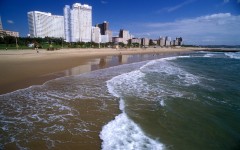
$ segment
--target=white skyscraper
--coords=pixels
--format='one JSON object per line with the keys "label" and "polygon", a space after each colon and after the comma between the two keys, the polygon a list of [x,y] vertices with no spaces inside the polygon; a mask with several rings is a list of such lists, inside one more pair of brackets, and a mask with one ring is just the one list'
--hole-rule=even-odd
{"label": "white skyscraper", "polygon": [[101,38],[100,29],[99,27],[92,27],[92,35],[91,39],[92,37],[92,42],[99,43],[101,42]]}
{"label": "white skyscraper", "polygon": [[46,37],[50,37],[63,38],[64,36],[64,20],[63,16],[53,15],[50,13],[43,12],[37,11],[30,11],[32,12],[28,12],[28,17],[29,33],[31,37],[39,37],[43,38]]}
{"label": "white skyscraper", "polygon": [[64,8],[64,22],[65,30],[64,28],[66,42],[80,42],[78,41],[85,42],[90,42],[91,40],[92,22],[92,7],[86,4],[82,5],[80,3],[76,3],[72,5],[72,10],[69,5],[66,5]]}

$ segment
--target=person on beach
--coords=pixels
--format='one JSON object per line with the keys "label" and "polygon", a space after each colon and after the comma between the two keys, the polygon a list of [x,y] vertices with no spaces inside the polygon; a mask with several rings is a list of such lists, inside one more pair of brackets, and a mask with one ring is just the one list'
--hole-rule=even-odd
{"label": "person on beach", "polygon": [[36,45],[35,49],[37,53],[39,53],[38,49],[38,45]]}

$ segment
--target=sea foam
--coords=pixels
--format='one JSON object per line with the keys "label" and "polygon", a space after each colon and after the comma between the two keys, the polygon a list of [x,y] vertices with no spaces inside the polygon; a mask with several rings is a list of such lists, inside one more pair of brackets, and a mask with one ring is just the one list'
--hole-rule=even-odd
{"label": "sea foam", "polygon": [[123,113],[115,117],[115,119],[104,126],[102,131],[100,134],[100,138],[103,140],[102,145],[102,149],[105,150],[144,150],[142,149],[151,150],[160,150],[164,149],[164,145],[155,140],[152,139],[146,136],[143,132],[140,127],[131,120],[129,119],[125,113]]}
{"label": "sea foam", "polygon": [[143,90],[146,90],[144,83],[141,79],[146,75],[139,70],[136,70],[131,72],[122,74],[118,76],[114,77],[110,80],[107,81],[107,85],[109,93],[116,97],[120,99],[119,103],[119,107],[122,112],[121,114],[115,117],[116,118],[104,126],[100,134],[100,138],[103,140],[102,145],[102,150],[120,150],[127,149],[131,150],[136,149],[144,149],[159,150],[164,149],[164,145],[160,143],[156,140],[154,140],[145,135],[139,126],[130,119],[128,117],[125,111],[125,104],[123,98],[124,96],[131,95],[135,93],[142,93],[142,96],[144,96]]}
{"label": "sea foam", "polygon": [[166,147],[157,140],[152,139],[146,135],[142,129],[132,120],[128,117],[125,111],[125,105],[124,98],[136,96],[139,100],[140,99],[147,101],[156,101],[160,105],[164,107],[166,104],[165,100],[169,97],[182,97],[184,94],[177,91],[162,84],[155,84],[153,85],[148,83],[148,75],[152,73],[157,73],[157,75],[168,76],[174,76],[176,79],[172,82],[177,82],[183,86],[189,86],[194,85],[200,82],[197,76],[189,73],[181,68],[171,61],[179,58],[187,58],[190,56],[179,56],[177,57],[172,57],[164,58],[157,60],[150,61],[144,65],[133,71],[116,76],[109,80],[107,82],[108,91],[114,96],[120,99],[119,106],[122,113],[113,120],[104,126],[100,134],[100,138],[103,140],[102,145],[102,149],[106,150],[117,149],[149,149],[158,150],[163,149]]}
{"label": "sea foam", "polygon": [[178,85],[182,85],[189,86],[197,84],[200,82],[198,77],[186,71],[179,66],[178,66],[174,63],[170,62],[170,60],[174,60],[180,58],[190,58],[190,56],[177,56],[173,57],[165,58],[157,60],[153,60],[148,63],[140,68],[141,71],[149,73],[150,72],[155,72],[159,74],[163,74],[163,76],[167,75],[176,76],[179,78],[174,80],[172,81],[178,84]]}
{"label": "sea foam", "polygon": [[230,52],[226,53],[223,53],[230,58],[236,59],[240,59],[240,52],[238,52],[232,53],[234,52]]}

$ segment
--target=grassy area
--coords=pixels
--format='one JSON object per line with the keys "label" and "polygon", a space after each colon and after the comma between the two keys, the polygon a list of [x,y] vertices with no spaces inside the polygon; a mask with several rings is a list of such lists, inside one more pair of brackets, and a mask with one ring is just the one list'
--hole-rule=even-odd
{"label": "grassy area", "polygon": [[[0,44],[0,50],[6,50],[7,47],[7,50],[18,50],[16,49],[20,50],[23,49],[27,49],[31,50],[35,48],[31,47],[30,47],[23,45],[21,45],[17,48],[15,44],[7,44],[9,45],[5,44]],[[39,49],[46,49],[50,47],[49,44],[44,44],[40,46]],[[60,45],[52,44],[52,47],[60,49],[61,47],[62,49],[62,46]],[[67,46],[64,47],[65,49]]]}
{"label": "grassy area", "polygon": [[[4,44],[0,44],[0,50],[6,50],[7,47],[7,50],[16,50],[17,49],[15,44],[7,44],[9,45]],[[26,46],[19,46],[18,49],[30,49]]]}

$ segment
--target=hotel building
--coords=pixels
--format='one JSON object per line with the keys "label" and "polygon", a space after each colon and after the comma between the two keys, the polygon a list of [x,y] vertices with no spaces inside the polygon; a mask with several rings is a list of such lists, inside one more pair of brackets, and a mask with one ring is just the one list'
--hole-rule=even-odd
{"label": "hotel building", "polygon": [[102,43],[111,42],[112,42],[112,32],[113,31],[109,30],[109,22],[104,21],[102,24],[97,24],[96,27],[99,27],[101,31],[101,34],[103,38],[107,39],[108,40],[103,40],[104,42]]}
{"label": "hotel building", "polygon": [[66,42],[91,42],[92,21],[92,6],[91,6],[84,4],[76,3],[72,5],[72,10],[69,5],[66,5],[64,8],[64,26],[65,38]]}
{"label": "hotel building", "polygon": [[129,31],[121,29],[119,35],[119,37],[123,39],[123,43],[126,44],[128,44],[128,40],[132,38],[131,37],[129,33]]}
{"label": "hotel building", "polygon": [[96,24],[98,25],[95,25],[99,27],[101,31],[101,35],[106,35],[106,31],[109,30],[109,22],[104,21],[102,24]]}
{"label": "hotel building", "polygon": [[63,16],[53,15],[50,13],[43,12],[37,11],[30,11],[32,12],[28,12],[28,21],[29,31],[30,37],[42,37],[40,38],[48,37],[63,38],[64,36],[64,20]]}
{"label": "hotel building", "polygon": [[144,46],[149,46],[149,41],[151,41],[147,38],[142,38],[141,41],[141,45]]}
{"label": "hotel building", "polygon": [[101,43],[101,39],[100,28],[98,27],[92,27],[92,38],[91,36],[92,42],[98,43]]}

